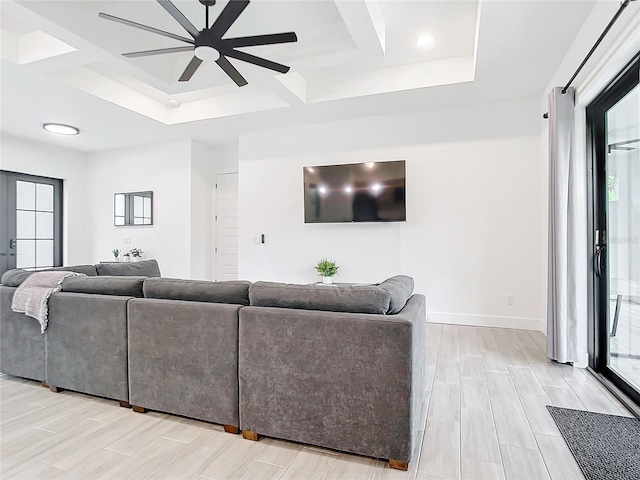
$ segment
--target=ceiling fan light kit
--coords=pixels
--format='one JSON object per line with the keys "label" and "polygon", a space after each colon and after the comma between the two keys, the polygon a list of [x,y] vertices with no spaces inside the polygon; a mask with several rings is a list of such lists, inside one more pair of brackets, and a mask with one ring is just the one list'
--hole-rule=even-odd
{"label": "ceiling fan light kit", "polygon": [[178,35],[118,17],[101,12],[98,14],[102,18],[186,43],[191,45],[153,50],[133,52],[122,54],[128,58],[134,58],[173,53],[193,51],[194,56],[178,80],[182,82],[190,80],[203,61],[214,62],[240,87],[247,85],[247,81],[231,63],[227,57],[249,63],[281,73],[287,73],[290,67],[238,50],[236,48],[297,42],[296,32],[291,32],[250,36],[233,38],[222,38],[250,3],[250,0],[230,0],[211,26],[209,26],[209,8],[216,4],[215,0],[198,0],[205,8],[205,27],[200,31],[185,17],[170,0],[156,0],[185,30],[191,38]]}
{"label": "ceiling fan light kit", "polygon": [[204,45],[195,47],[194,51],[194,55],[201,60],[206,61],[212,61],[217,62],[221,55],[219,51],[212,47]]}

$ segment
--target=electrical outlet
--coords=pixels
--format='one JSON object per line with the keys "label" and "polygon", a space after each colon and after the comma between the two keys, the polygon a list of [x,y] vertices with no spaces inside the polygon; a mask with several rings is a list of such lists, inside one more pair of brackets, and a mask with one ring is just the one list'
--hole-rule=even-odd
{"label": "electrical outlet", "polygon": [[124,244],[131,244],[131,238],[129,237],[125,237],[124,240]]}
{"label": "electrical outlet", "polygon": [[511,306],[515,305],[515,296],[513,295],[507,295],[507,305]]}

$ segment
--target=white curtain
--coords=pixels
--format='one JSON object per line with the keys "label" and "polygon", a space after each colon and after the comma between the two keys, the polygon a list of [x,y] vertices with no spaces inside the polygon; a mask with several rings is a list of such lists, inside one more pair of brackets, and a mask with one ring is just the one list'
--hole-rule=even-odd
{"label": "white curtain", "polygon": [[583,171],[576,163],[574,121],[574,88],[570,87],[564,95],[561,87],[555,87],[549,95],[549,206],[547,313],[547,356],[561,363],[577,362],[577,335],[578,315],[583,311],[579,306],[583,293],[579,291],[582,282],[580,276],[583,270],[580,264],[579,243],[584,240],[585,233],[580,229],[582,212],[579,198],[583,190],[586,179],[578,173]]}

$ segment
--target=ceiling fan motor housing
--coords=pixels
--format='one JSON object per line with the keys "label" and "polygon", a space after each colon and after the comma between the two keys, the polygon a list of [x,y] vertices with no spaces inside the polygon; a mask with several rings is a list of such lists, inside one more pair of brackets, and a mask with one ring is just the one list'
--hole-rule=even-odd
{"label": "ceiling fan motor housing", "polygon": [[206,28],[199,33],[195,39],[195,48],[202,46],[215,48],[216,50],[220,50],[221,44],[221,39],[216,36],[210,28]]}

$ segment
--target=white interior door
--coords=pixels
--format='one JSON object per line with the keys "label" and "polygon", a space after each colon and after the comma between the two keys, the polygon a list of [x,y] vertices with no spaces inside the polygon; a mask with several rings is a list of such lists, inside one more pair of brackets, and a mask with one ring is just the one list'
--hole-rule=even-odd
{"label": "white interior door", "polygon": [[216,213],[215,217],[216,241],[216,280],[236,280],[238,276],[238,174],[233,172],[228,174],[217,174],[216,179]]}

